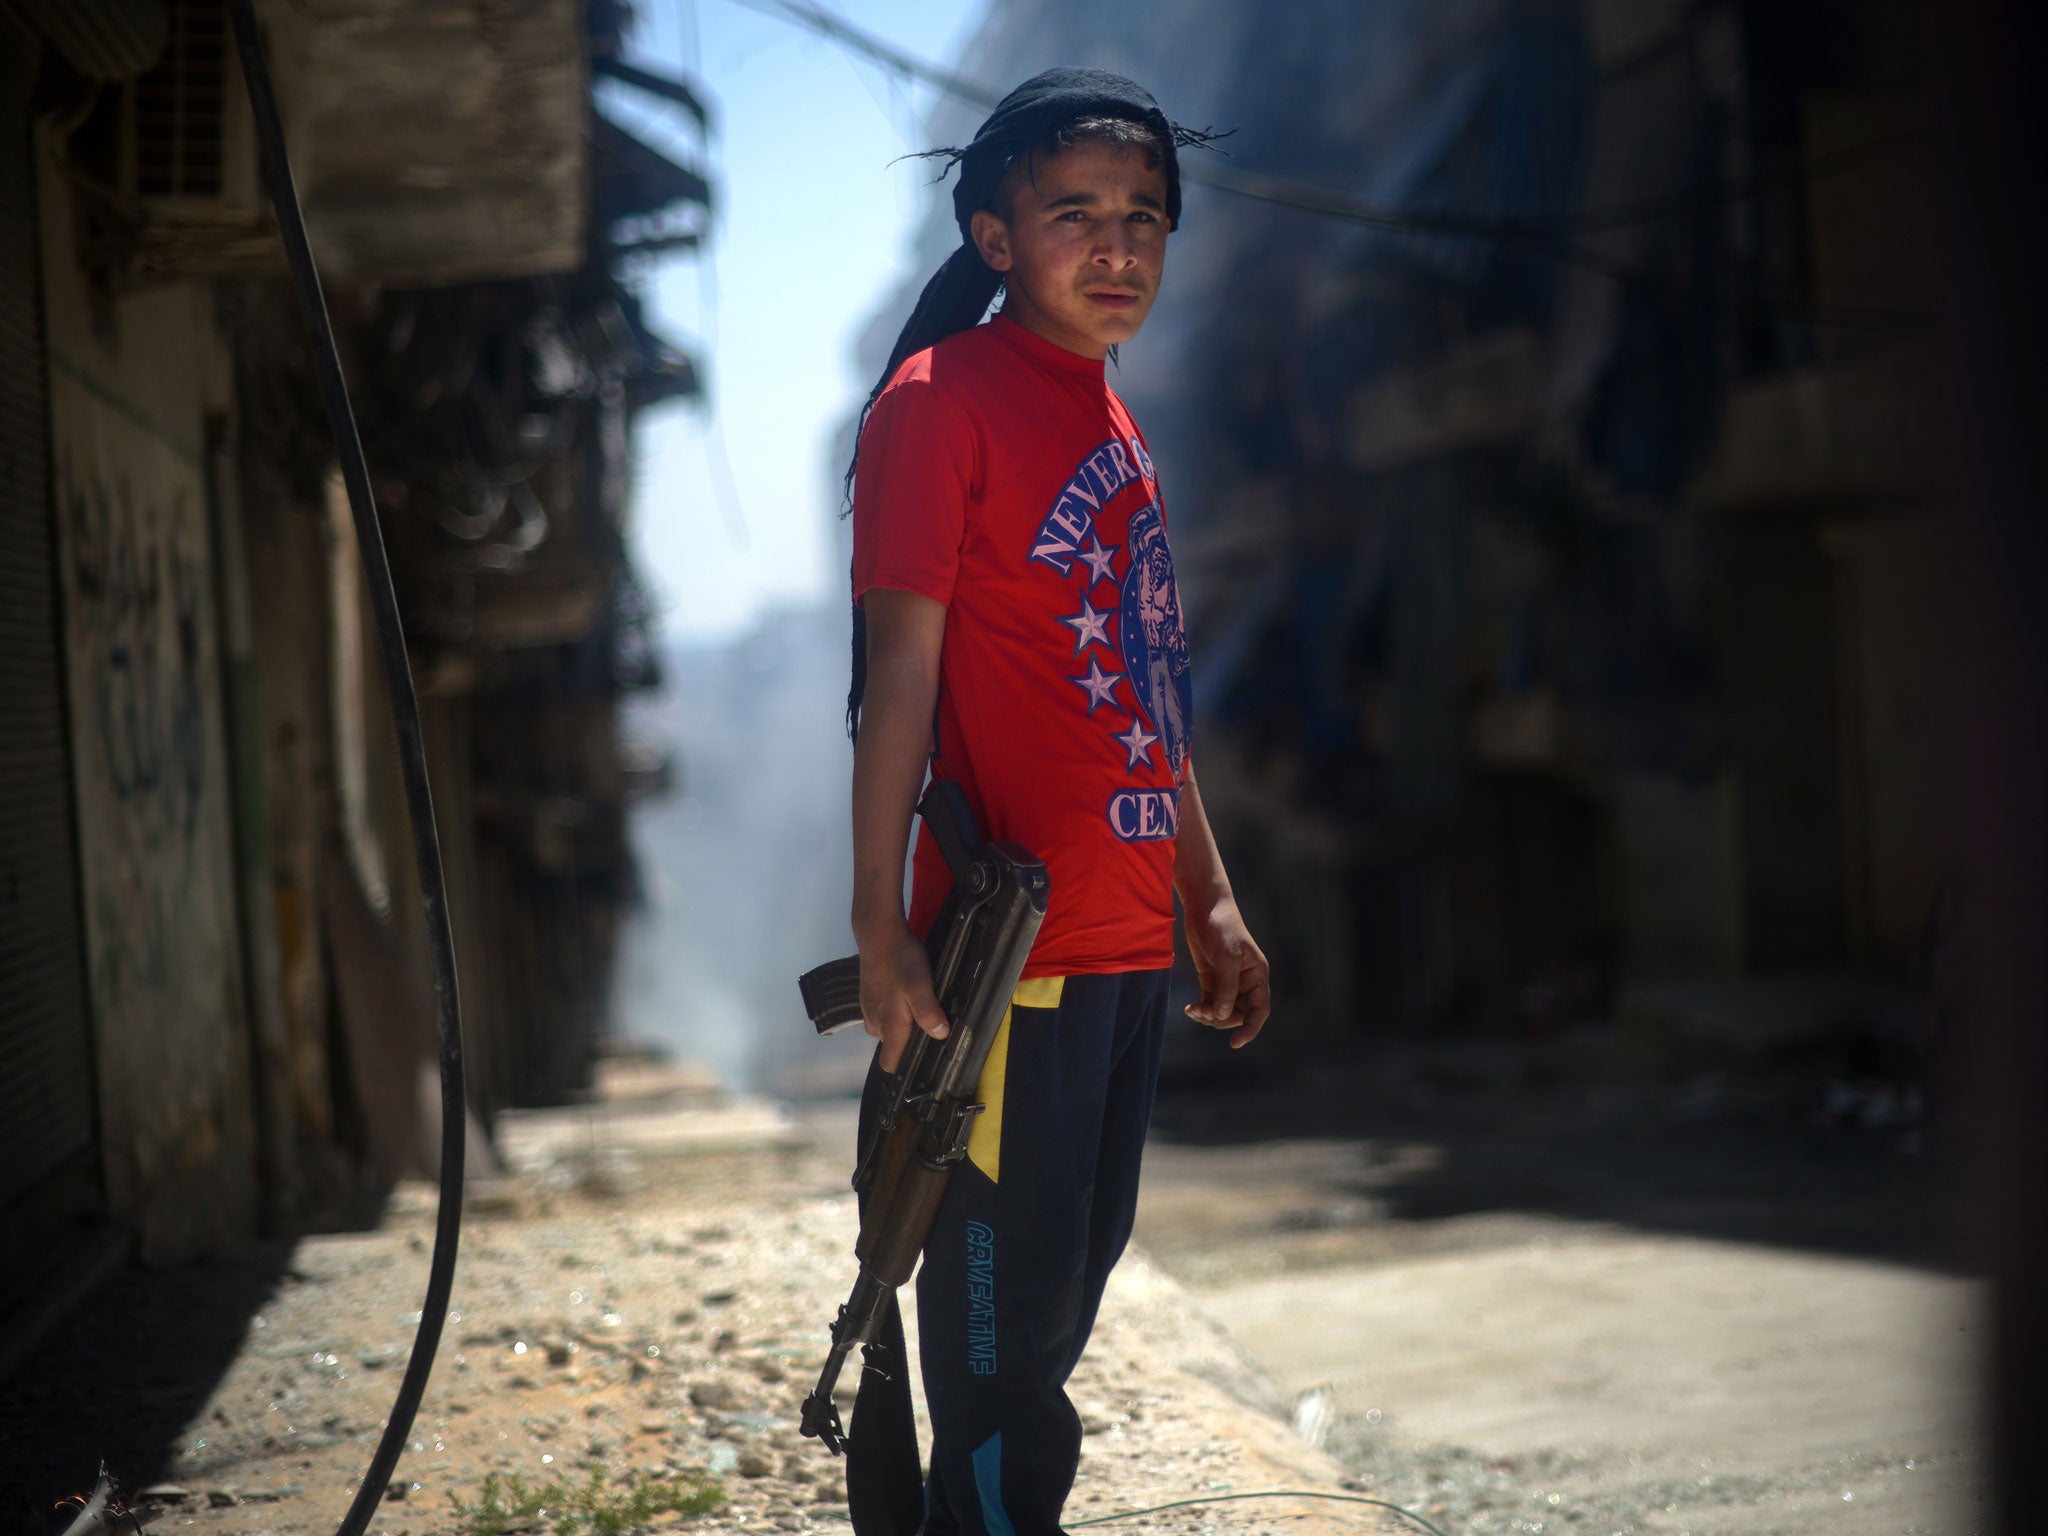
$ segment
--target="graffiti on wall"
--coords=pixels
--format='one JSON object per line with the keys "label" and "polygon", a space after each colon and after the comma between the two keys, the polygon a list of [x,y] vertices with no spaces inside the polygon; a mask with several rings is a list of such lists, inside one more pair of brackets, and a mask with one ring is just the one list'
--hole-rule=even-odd
{"label": "graffiti on wall", "polygon": [[186,487],[175,487],[161,507],[144,507],[126,479],[112,483],[70,481],[64,510],[69,526],[74,627],[92,674],[81,706],[91,714],[100,759],[116,797],[140,815],[140,825],[153,846],[188,844],[195,835],[207,769],[201,680],[203,575],[196,552],[180,547],[175,535],[195,522]]}
{"label": "graffiti on wall", "polygon": [[132,1223],[147,1263],[181,1263],[241,1224],[253,1198],[248,1035],[236,906],[233,782],[228,771],[208,457],[209,411],[222,409],[227,357],[212,327],[211,293],[202,285],[171,285],[118,299],[118,325],[94,328],[60,238],[49,248],[50,418],[70,759],[108,1209]]}
{"label": "graffiti on wall", "polygon": [[182,1005],[219,1013],[224,934],[217,900],[228,869],[226,845],[217,846],[225,813],[223,766],[210,748],[218,723],[203,481],[189,472],[152,475],[105,467],[99,455],[61,457],[58,490],[65,558],[65,600],[91,962],[96,1006],[104,1020],[127,1019],[139,1027]]}

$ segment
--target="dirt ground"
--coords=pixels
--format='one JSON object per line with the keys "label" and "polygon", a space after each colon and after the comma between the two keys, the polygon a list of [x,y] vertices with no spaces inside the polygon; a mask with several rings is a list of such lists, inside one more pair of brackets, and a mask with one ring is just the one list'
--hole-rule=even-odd
{"label": "dirt ground", "polygon": [[[844,1526],[841,1463],[796,1433],[796,1413],[822,1358],[828,1322],[852,1281],[853,1204],[842,1173],[844,1115],[833,1108],[808,1126],[770,1105],[688,1099],[506,1117],[499,1134],[516,1176],[472,1199],[445,1342],[391,1495],[373,1528],[398,1536],[463,1530],[456,1505],[474,1501],[487,1474],[706,1476],[725,1491],[719,1510],[670,1525],[709,1532]],[[401,1187],[378,1231],[313,1238],[211,1269],[125,1279],[46,1346],[7,1388],[0,1426],[14,1530],[62,1529],[53,1501],[91,1486],[101,1460],[125,1482],[148,1526],[274,1536],[316,1536],[338,1524],[370,1455],[399,1379],[426,1280],[434,1191]],[[1299,1488],[1342,1494],[1349,1476],[1285,1423],[1286,1401],[1158,1268],[1136,1254],[1119,1271],[1072,1393],[1088,1431],[1072,1521],[1184,1499]],[[1368,1506],[1276,1499],[1206,1505],[1120,1521],[1114,1529],[1181,1533],[1391,1531],[1397,1519]]]}
{"label": "dirt ground", "polygon": [[[1456,1534],[1964,1536],[1984,1528],[1973,1407],[1982,1292],[1955,1264],[1957,1159],[1916,1129],[1858,1127],[1725,1083],[1566,1085],[1415,1071],[1381,1060],[1305,1071],[1242,1062],[1230,1081],[1170,1080],[1156,1116],[1134,1251],[1119,1272],[1073,1392],[1089,1434],[1069,1523],[1170,1501],[1294,1487],[1389,1500]],[[843,1526],[837,1464],[793,1426],[850,1275],[853,1211],[842,1177],[851,1103],[719,1102],[698,1078],[668,1097],[658,1070],[597,1109],[507,1116],[499,1135],[515,1176],[473,1196],[446,1343],[380,1530],[399,1536],[462,1530],[455,1512],[491,1472],[708,1475],[726,1491],[723,1509],[679,1528],[727,1532]],[[51,1500],[89,1485],[102,1458],[135,1489],[152,1527],[316,1536],[340,1521],[395,1390],[424,1286],[434,1193],[400,1189],[379,1229],[255,1251],[239,1264],[123,1281],[44,1348],[0,1401],[4,1532],[44,1529]],[[1259,1499],[1121,1520],[1117,1531],[1314,1533],[1414,1529],[1373,1506]]]}

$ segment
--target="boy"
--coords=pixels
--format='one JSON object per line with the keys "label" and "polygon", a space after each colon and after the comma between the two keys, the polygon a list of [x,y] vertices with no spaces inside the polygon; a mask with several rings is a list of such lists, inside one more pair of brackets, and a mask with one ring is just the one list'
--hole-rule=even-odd
{"label": "boy", "polygon": [[[1020,842],[1046,862],[1052,887],[1047,915],[977,1092],[986,1106],[928,1240],[918,1282],[923,1372],[934,1432],[923,1525],[931,1535],[1052,1536],[1074,1477],[1082,1432],[1062,1388],[1086,1341],[1107,1276],[1128,1239],[1165,1020],[1176,892],[1204,996],[1186,1012],[1241,1047],[1257,1035],[1269,1011],[1268,965],[1240,916],[1201,806],[1189,754],[1189,665],[1159,489],[1143,436],[1103,377],[1106,355],[1138,332],[1154,301],[1180,203],[1176,148],[1204,137],[1171,127],[1150,96],[1119,75],[1055,69],[1012,92],[963,151],[954,203],[964,242],[927,287],[864,418],[853,475],[855,636],[854,905],[864,1015],[881,1070],[893,1068],[914,1028],[945,1036],[922,941],[949,886],[943,859],[927,837],[916,848],[910,912],[904,913],[901,870],[914,807],[926,772],[960,782],[986,836]],[[857,1411],[850,1478],[858,1478],[863,1415]],[[977,325],[1000,286],[1001,313]]]}

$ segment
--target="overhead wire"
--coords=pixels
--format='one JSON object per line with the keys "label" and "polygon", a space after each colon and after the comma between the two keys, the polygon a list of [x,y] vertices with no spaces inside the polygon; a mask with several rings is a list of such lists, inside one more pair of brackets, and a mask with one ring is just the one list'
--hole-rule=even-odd
{"label": "overhead wire", "polygon": [[[707,389],[708,409],[700,438],[713,496],[719,507],[729,547],[743,555],[752,551],[751,525],[733,473],[716,394]],[[708,357],[714,361],[718,353],[720,289],[715,244],[707,239],[698,249],[699,301],[699,330]],[[684,0],[678,7],[678,56],[686,72],[701,72],[700,18],[693,0]],[[707,158],[711,133],[707,125],[705,133]],[[682,12],[685,3],[689,13],[687,30]]]}
{"label": "overhead wire", "polygon": [[1812,184],[1828,180],[1895,154],[1903,147],[1924,141],[1928,130],[1916,125],[1823,151],[1800,160],[1699,184],[1679,192],[1639,198],[1578,212],[1567,222],[1575,233],[1596,233],[1657,222],[1687,213],[1704,212],[1752,196],[1773,182],[1796,179]]}
{"label": "overhead wire", "polygon": [[[1790,296],[1665,287],[1572,240],[1572,236],[1652,223],[1740,198],[1781,173],[1762,171],[1669,196],[1591,210],[1554,222],[1503,220],[1453,212],[1387,207],[1344,191],[1212,162],[1187,161],[1180,166],[1183,180],[1243,198],[1416,237],[1463,238],[1484,241],[1574,266],[1651,298],[1672,303],[1725,305],[1755,318],[1800,320],[1819,326],[1854,330],[1897,331],[1915,328],[1925,317],[1910,310],[1826,303]],[[919,58],[805,0],[732,0],[735,4],[806,27],[887,67],[970,104],[991,108],[1002,94],[983,83]],[[1906,131],[1856,145],[1786,168],[1814,181],[1863,164],[1915,135]]]}
{"label": "overhead wire", "polygon": [[[909,87],[913,80],[899,70],[883,69],[883,81],[887,99],[877,94],[867,74],[857,67],[851,51],[841,48],[841,53],[863,88],[906,149],[911,147],[916,117]],[[846,25],[851,25],[842,14],[836,18]],[[821,10],[827,0],[818,0]]]}
{"label": "overhead wire", "polygon": [[[719,509],[728,545],[736,553],[748,553],[752,547],[751,528],[731,465],[715,393],[708,387],[704,392],[706,406],[697,431],[712,499]],[[719,344],[718,327],[719,290],[715,250],[707,227],[702,236],[676,238],[666,248],[694,250],[698,261],[698,338],[708,359],[716,359]],[[701,76],[701,53],[696,6],[689,0],[677,0],[670,13],[677,28],[676,57],[684,80]],[[699,135],[707,162],[716,130],[710,116],[698,117]],[[678,149],[678,141],[665,121],[660,130],[666,137],[665,151]],[[639,249],[651,251],[661,248],[658,242],[649,242]],[[651,116],[636,121],[653,122],[659,119]]]}

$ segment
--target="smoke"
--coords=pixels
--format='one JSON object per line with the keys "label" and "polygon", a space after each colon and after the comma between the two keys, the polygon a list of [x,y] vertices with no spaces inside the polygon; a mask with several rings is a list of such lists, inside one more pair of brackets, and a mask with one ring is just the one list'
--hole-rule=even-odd
{"label": "smoke", "polygon": [[672,650],[665,693],[632,709],[628,727],[639,741],[669,752],[674,770],[670,792],[637,808],[633,836],[645,897],[623,936],[615,1016],[618,1033],[711,1066],[734,1091],[813,1094],[856,1089],[871,1044],[857,1029],[820,1043],[803,1013],[795,981],[803,970],[852,951],[848,922],[851,882],[849,799],[851,753],[843,731],[848,616],[836,605],[772,612],[747,635],[726,645]]}

